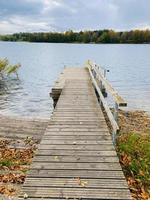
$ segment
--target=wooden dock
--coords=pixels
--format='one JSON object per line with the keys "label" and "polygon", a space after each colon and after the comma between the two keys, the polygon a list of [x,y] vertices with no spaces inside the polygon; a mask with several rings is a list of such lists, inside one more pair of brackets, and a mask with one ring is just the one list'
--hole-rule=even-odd
{"label": "wooden dock", "polygon": [[52,96],[55,102],[55,108],[44,135],[43,136],[29,173],[23,187],[19,200],[23,200],[25,197],[30,200],[51,199],[120,199],[125,200],[132,199],[116,153],[114,146],[112,142],[112,138],[107,127],[103,113],[100,106],[87,68],[65,68],[63,72],[52,90]]}

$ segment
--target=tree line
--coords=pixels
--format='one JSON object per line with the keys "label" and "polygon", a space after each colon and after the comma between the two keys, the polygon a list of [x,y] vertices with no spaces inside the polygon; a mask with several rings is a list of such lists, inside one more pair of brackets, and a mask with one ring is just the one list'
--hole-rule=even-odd
{"label": "tree line", "polygon": [[0,35],[0,40],[5,41],[21,41],[36,42],[40,42],[61,43],[150,43],[150,30],[148,29],[146,30],[140,30],[122,31],[118,32],[111,30],[105,30],[85,31],[75,32],[71,30],[67,31],[63,33],[57,32],[46,32],[26,33],[18,33],[6,35]]}

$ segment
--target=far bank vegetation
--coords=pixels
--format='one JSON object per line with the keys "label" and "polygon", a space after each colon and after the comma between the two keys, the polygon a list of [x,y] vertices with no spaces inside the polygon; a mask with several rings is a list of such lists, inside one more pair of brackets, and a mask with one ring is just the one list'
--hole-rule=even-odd
{"label": "far bank vegetation", "polygon": [[18,33],[7,35],[0,35],[0,40],[5,41],[18,41],[39,42],[60,43],[130,43],[150,43],[150,30],[148,29],[146,30],[139,30],[123,31],[105,30],[85,31],[75,32],[71,30],[64,32],[48,32],[28,33]]}

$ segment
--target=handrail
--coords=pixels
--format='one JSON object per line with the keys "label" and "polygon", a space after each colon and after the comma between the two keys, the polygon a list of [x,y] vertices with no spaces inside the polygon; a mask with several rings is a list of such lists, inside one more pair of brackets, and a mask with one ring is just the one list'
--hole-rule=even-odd
{"label": "handrail", "polygon": [[114,145],[115,145],[116,141],[116,134],[119,130],[119,127],[116,121],[115,120],[113,115],[112,112],[111,112],[109,107],[99,87],[94,77],[90,68],[89,69],[88,67],[91,78],[93,84],[96,90],[97,91],[104,108],[110,121],[111,125],[113,129],[112,137]]}
{"label": "handrail", "polygon": [[[118,108],[122,106],[127,106],[127,104],[124,100],[111,85],[106,78],[105,73],[106,73],[106,69],[103,69],[104,72],[102,72],[102,68],[100,66],[97,68],[98,65],[95,64],[90,61],[89,60],[86,64],[87,69],[88,68],[91,79],[92,82],[97,92],[101,102],[105,110],[112,127],[113,133],[112,132],[112,137],[114,145],[116,144],[116,137],[118,130],[119,132],[119,127],[117,123],[118,117]],[[107,88],[106,89],[113,97],[115,102],[115,106],[113,114],[112,113],[103,95],[102,90],[103,88]],[[99,85],[100,83],[100,87]]]}
{"label": "handrail", "polygon": [[99,71],[95,64],[90,61],[87,62],[88,67],[90,67],[92,71],[94,71],[96,75],[98,80],[101,81],[104,86],[108,92],[110,92],[118,106],[121,107],[126,107],[127,105],[127,104],[124,99],[120,96],[119,96],[118,92],[114,89],[106,78],[101,72],[102,68],[101,70],[101,67]]}

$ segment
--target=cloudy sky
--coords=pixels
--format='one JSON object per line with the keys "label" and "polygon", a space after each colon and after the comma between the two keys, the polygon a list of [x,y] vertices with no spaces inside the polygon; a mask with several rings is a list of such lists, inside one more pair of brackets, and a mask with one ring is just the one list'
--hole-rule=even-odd
{"label": "cloudy sky", "polygon": [[150,28],[150,0],[0,0],[0,34],[9,33],[19,32],[23,32],[50,31],[64,31],[70,29],[74,30],[105,29],[127,30],[139,28],[143,29]]}

